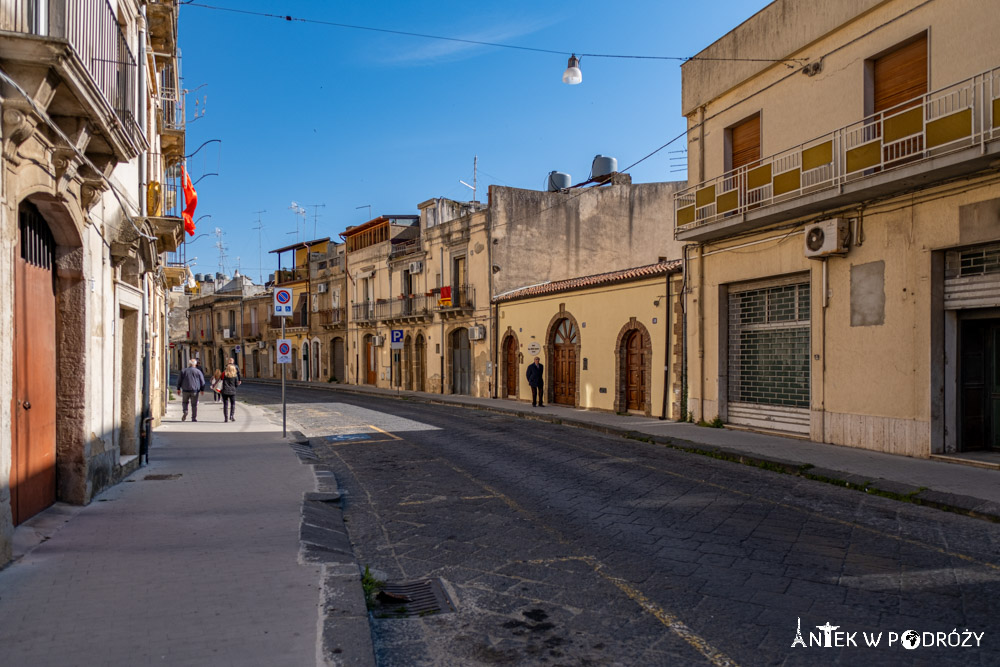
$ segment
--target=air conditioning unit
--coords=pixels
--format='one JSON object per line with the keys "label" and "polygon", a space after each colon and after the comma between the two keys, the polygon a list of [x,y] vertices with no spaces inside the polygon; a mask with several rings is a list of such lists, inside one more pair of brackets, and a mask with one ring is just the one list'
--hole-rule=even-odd
{"label": "air conditioning unit", "polygon": [[849,224],[847,219],[841,218],[832,218],[807,225],[804,230],[804,253],[807,258],[821,258],[833,255],[846,254],[848,250],[849,232]]}
{"label": "air conditioning unit", "polygon": [[413,274],[418,274],[422,272],[423,268],[423,261],[414,261],[409,263],[408,273]]}
{"label": "air conditioning unit", "polygon": [[321,294],[327,292],[328,290],[328,283],[319,283],[317,286],[317,292]]}
{"label": "air conditioning unit", "polygon": [[257,347],[260,349],[265,349],[267,345],[266,341],[261,340],[257,342]]}
{"label": "air conditioning unit", "polygon": [[372,336],[372,345],[376,347],[380,347],[384,345],[385,337],[380,335]]}
{"label": "air conditioning unit", "polygon": [[485,339],[486,333],[485,327],[482,325],[477,325],[469,328],[469,340],[481,340]]}

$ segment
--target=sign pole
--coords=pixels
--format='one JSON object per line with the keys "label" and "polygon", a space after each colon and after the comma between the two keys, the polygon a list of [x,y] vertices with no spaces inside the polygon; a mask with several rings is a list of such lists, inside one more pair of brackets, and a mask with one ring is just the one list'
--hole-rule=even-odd
{"label": "sign pole", "polygon": [[[283,438],[287,437],[286,430],[286,407],[285,386],[286,364],[281,364],[282,372],[282,430]],[[286,318],[282,315],[281,322],[281,338],[285,339],[285,324]]]}

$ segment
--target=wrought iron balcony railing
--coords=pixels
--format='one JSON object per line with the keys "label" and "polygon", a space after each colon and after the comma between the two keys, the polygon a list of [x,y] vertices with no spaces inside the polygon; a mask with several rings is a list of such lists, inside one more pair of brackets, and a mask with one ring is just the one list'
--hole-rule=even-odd
{"label": "wrought iron balcony railing", "polygon": [[404,256],[421,250],[421,239],[417,238],[392,244],[390,252],[390,258],[394,258]]}
{"label": "wrought iron balcony railing", "polygon": [[357,322],[374,322],[376,318],[375,313],[377,304],[373,301],[367,301],[365,302],[353,304],[351,313],[352,321]]}
{"label": "wrought iron balcony railing", "polygon": [[382,303],[376,303],[376,318],[381,321],[406,318],[411,317],[422,317],[427,315],[431,312],[428,307],[427,298],[425,295],[414,295],[394,298]]}
{"label": "wrought iron balcony railing", "polygon": [[[292,316],[285,317],[285,328],[304,327],[308,327],[309,323],[309,315],[299,310],[294,312]],[[277,316],[271,316],[269,327],[272,329],[280,330],[282,325],[282,318]]]}
{"label": "wrought iron balcony railing", "polygon": [[322,326],[330,327],[344,324],[345,309],[335,308],[322,309],[313,315],[313,323]]}
{"label": "wrought iron balcony railing", "polygon": [[870,179],[877,175],[986,143],[1000,136],[1000,67],[924,95],[779,153],[688,188],[675,195],[675,224],[678,237],[705,226],[750,212],[764,211],[767,207]]}
{"label": "wrought iron balcony railing", "polygon": [[475,308],[475,290],[473,286],[468,284],[450,288],[450,301],[439,294],[437,303],[439,310],[471,310]]}
{"label": "wrought iron balcony railing", "polygon": [[47,0],[6,0],[0,3],[0,30],[65,40],[77,55],[130,138],[137,144],[142,144],[140,129],[136,121],[137,95],[137,63],[108,0],[65,0],[61,3],[51,3]]}

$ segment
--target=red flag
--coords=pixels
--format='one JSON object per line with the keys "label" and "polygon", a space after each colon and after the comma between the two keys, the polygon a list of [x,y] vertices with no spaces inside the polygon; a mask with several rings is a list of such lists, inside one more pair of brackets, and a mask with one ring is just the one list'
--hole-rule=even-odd
{"label": "red flag", "polygon": [[193,219],[193,215],[197,205],[197,195],[189,176],[184,167],[182,165],[182,186],[185,203],[185,207],[182,213],[185,229],[188,234],[193,236],[195,233],[195,225]]}

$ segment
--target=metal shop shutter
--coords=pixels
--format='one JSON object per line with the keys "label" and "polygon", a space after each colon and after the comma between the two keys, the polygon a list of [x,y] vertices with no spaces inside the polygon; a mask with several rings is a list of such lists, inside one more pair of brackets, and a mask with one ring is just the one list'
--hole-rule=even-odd
{"label": "metal shop shutter", "polygon": [[946,256],[944,295],[945,310],[953,310],[979,308],[1000,308],[1000,242],[962,250],[949,251]]}
{"label": "metal shop shutter", "polygon": [[728,419],[730,423],[803,434],[809,434],[810,374],[810,289],[807,281],[730,288],[728,303],[729,316],[728,367]]}

